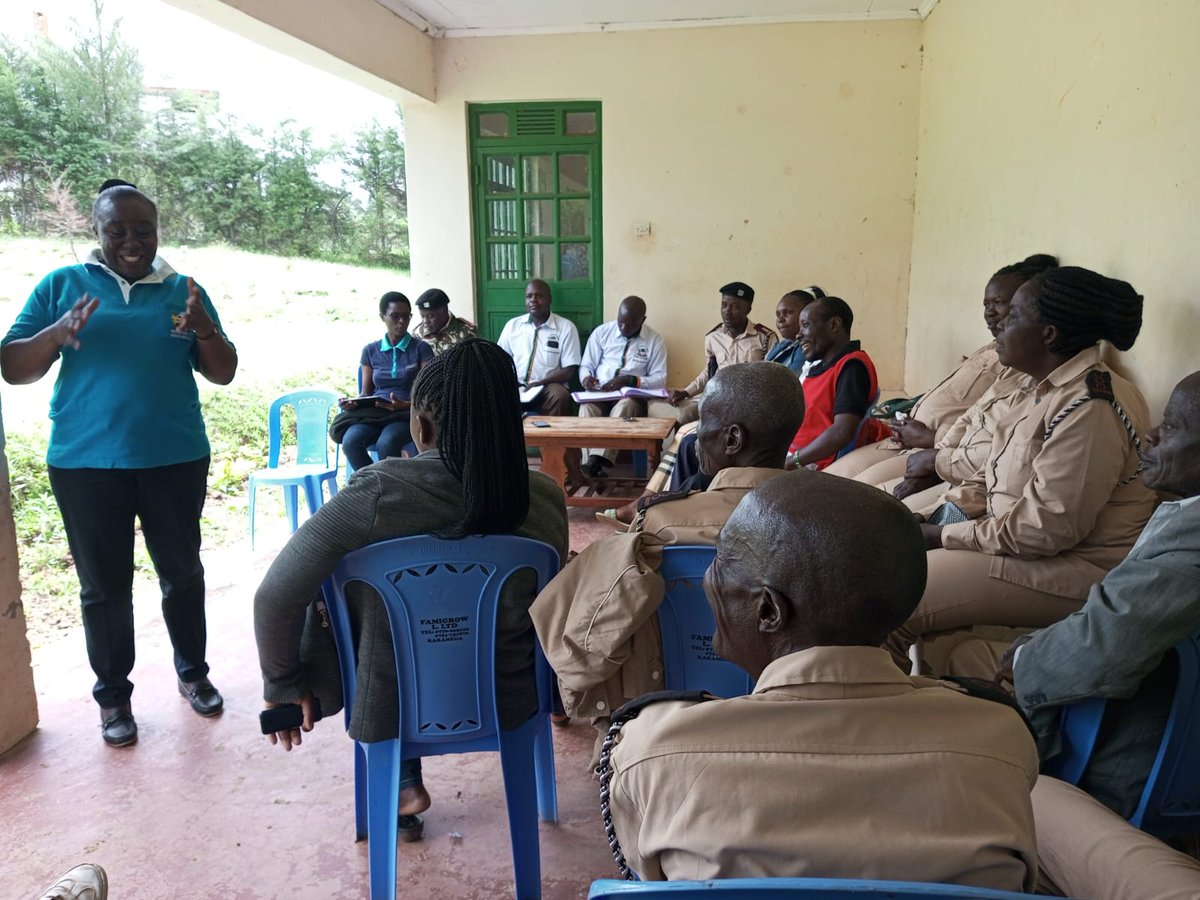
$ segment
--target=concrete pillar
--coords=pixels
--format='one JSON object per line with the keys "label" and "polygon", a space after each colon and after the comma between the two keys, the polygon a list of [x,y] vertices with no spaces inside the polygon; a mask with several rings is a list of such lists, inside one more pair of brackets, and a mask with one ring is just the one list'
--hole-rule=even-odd
{"label": "concrete pillar", "polygon": [[3,420],[0,414],[0,754],[7,750],[33,731],[38,723],[38,712],[25,619],[21,598],[18,557],[12,508],[8,467],[4,449]]}

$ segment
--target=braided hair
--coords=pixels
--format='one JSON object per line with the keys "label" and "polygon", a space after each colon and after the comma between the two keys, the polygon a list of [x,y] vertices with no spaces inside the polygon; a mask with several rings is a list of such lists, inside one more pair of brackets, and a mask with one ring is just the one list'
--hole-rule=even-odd
{"label": "braided hair", "polygon": [[474,534],[508,533],[516,530],[525,520],[529,510],[529,475],[515,369],[511,357],[492,342],[480,339],[467,339],[436,358],[421,370],[412,389],[411,406],[434,420],[437,425],[437,447],[447,470],[463,484],[464,516],[460,523],[435,533],[440,537],[457,538]]}
{"label": "braided hair", "polygon": [[1132,347],[1140,331],[1142,320],[1143,299],[1129,283],[1078,267],[1060,267],[1044,272],[1029,283],[1035,294],[1034,303],[1040,322],[1058,327],[1060,340],[1051,350],[1056,353],[1071,356],[1105,339],[1122,352]]}
{"label": "braided hair", "polygon": [[994,273],[992,278],[1012,275],[1020,277],[1022,281],[1026,281],[1044,272],[1059,267],[1059,262],[1057,258],[1048,254],[1034,254],[1021,261],[1004,266]]}

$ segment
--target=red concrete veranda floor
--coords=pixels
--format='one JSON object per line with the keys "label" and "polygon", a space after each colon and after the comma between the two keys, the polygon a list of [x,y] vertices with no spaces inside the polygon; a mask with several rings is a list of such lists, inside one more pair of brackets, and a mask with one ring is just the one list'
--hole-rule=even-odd
{"label": "red concrete veranda floor", "polygon": [[[196,716],[176,692],[170,649],[153,590],[141,591],[136,599],[138,663],[133,674],[139,741],[134,747],[113,750],[101,742],[81,631],[34,654],[41,727],[0,760],[0,900],[31,900],[71,865],[90,860],[107,868],[111,898],[358,898],[367,896],[367,848],[353,840],[352,746],[337,717],[323,723],[290,755],[268,745],[257,729],[262,692],[252,633],[252,593],[287,534],[267,531],[252,554],[248,544],[205,553],[208,582],[209,658],[213,679],[226,698],[225,714],[209,721]],[[511,898],[511,858],[498,758],[490,753],[427,759],[424,776],[435,805],[425,816],[425,841],[398,847],[399,896],[415,898]],[[543,895],[548,900],[585,897],[592,879],[613,876],[614,868],[600,826],[596,785],[586,770],[594,735],[589,725],[554,730],[560,822],[540,828]],[[572,548],[577,550],[605,532],[588,510],[571,510]]]}

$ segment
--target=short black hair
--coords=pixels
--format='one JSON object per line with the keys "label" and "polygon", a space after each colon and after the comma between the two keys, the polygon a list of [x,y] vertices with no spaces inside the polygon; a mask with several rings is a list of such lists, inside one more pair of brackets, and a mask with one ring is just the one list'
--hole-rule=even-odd
{"label": "short black hair", "polygon": [[412,306],[406,295],[398,291],[388,291],[381,296],[379,303],[379,312],[380,316],[385,315],[388,306],[393,303],[401,303],[408,307],[411,313]]}
{"label": "short black hair", "polygon": [[851,333],[854,316],[852,309],[842,298],[834,296],[824,296],[815,301],[824,312],[826,320],[835,316],[840,318],[847,334]]}
{"label": "short black hair", "polygon": [[108,179],[101,184],[92,208],[92,219],[94,227],[100,209],[103,205],[114,201],[120,197],[125,196],[135,197],[149,205],[157,217],[158,209],[156,204],[134,184],[120,179]]}

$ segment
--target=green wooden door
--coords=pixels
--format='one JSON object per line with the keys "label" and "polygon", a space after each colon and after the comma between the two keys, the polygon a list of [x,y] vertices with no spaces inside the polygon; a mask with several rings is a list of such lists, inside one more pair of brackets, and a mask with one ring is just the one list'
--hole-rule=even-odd
{"label": "green wooden door", "polygon": [[601,321],[603,305],[602,293],[600,103],[589,102],[470,105],[468,112],[472,143],[472,189],[477,312],[481,334],[495,341],[507,320],[524,312],[524,288],[529,279],[538,278],[550,283],[553,299],[552,310],[573,320],[583,340]]}

